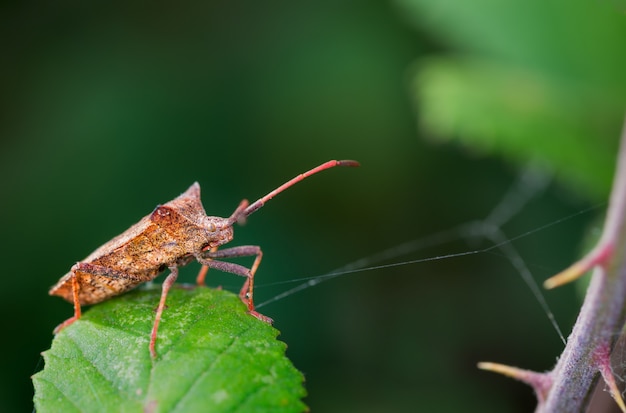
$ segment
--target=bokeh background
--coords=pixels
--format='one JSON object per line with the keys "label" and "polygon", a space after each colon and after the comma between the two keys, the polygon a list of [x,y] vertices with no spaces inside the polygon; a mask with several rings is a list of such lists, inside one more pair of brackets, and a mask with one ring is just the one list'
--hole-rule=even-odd
{"label": "bokeh background", "polygon": [[[208,214],[228,216],[242,198],[256,199],[289,178],[328,159],[358,159],[363,167],[327,171],[279,196],[237,229],[233,245],[260,244],[265,254],[257,280],[257,302],[267,300],[297,284],[264,285],[322,274],[376,252],[486,217],[532,161],[534,170],[551,181],[529,201],[502,229],[511,238],[594,206],[600,206],[518,239],[513,244],[540,283],[580,255],[585,235],[596,231],[608,192],[626,98],[624,42],[626,3],[619,1],[436,1],[432,0],[277,2],[70,2],[6,2],[0,7],[2,58],[0,69],[0,162],[2,286],[0,292],[3,337],[0,343],[0,412],[32,410],[30,376],[43,367],[39,353],[50,346],[52,328],[73,313],[71,305],[47,294],[48,287],[95,248],[198,180]],[[534,296],[505,256],[486,253],[353,274],[337,278],[263,307],[263,312],[275,319],[292,361],[306,376],[308,406],[317,412],[528,411],[535,405],[531,390],[518,383],[475,369],[477,361],[492,360],[543,371],[551,368],[563,345]],[[581,299],[574,286],[544,294],[565,334],[569,333]],[[424,258],[484,248],[490,243],[458,241],[416,250],[388,262]],[[237,290],[242,280],[212,272],[209,283]],[[198,266],[189,265],[182,281],[192,281]]]}

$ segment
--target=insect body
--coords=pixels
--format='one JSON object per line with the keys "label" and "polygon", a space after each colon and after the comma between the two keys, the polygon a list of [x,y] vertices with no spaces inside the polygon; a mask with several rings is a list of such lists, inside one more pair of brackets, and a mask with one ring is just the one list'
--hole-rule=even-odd
{"label": "insect body", "polygon": [[[260,208],[271,198],[296,183],[313,174],[335,166],[359,166],[356,161],[336,161],[332,160],[297,176],[251,204],[244,199],[229,218],[207,216],[200,199],[200,186],[196,182],[185,192],[170,202],[156,207],[152,213],[142,219],[126,231],[100,247],[82,261],[78,263],[49,290],[50,295],[57,295],[74,304],[74,315],[57,327],[55,334],[81,317],[81,305],[96,304],[132,289],[142,283],[152,280],[167,268],[171,271],[163,283],[161,298],[157,308],[150,341],[150,351],[152,358],[156,357],[155,347],[158,328],[168,292],[178,276],[178,268],[195,260],[203,265],[197,279],[198,285],[203,285],[207,269],[212,268],[246,277],[244,284],[240,292],[240,297],[247,306],[250,314],[271,324],[271,319],[256,312],[254,308],[253,295],[254,276],[263,255],[259,246],[239,246],[220,250],[217,248],[233,240],[233,224],[244,219]],[[256,256],[251,268],[220,260],[222,259],[243,256]]]}

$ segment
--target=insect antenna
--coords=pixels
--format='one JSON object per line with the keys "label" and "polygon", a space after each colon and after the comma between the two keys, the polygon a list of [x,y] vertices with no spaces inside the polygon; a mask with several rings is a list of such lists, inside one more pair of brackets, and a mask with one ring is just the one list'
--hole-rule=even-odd
{"label": "insect antenna", "polygon": [[247,200],[242,201],[233,214],[229,217],[228,222],[231,225],[237,222],[242,222],[250,215],[262,207],[268,201],[278,194],[297,183],[310,176],[327,169],[338,166],[357,167],[361,165],[358,162],[353,160],[330,160],[308,171],[298,175],[280,186],[251,204],[249,204]]}
{"label": "insect antenna", "polygon": [[249,200],[245,199],[240,202],[240,203],[236,209],[226,221],[226,226],[232,226],[236,222],[240,223],[240,224],[244,223],[246,215],[245,216],[245,211],[249,204]]}
{"label": "insect antenna", "polygon": [[247,217],[262,207],[268,201],[278,194],[297,183],[312,175],[327,169],[337,166],[341,166],[356,167],[360,165],[357,161],[349,160],[330,160],[308,171],[298,175],[277,188],[248,206],[245,209],[242,214],[243,217]]}

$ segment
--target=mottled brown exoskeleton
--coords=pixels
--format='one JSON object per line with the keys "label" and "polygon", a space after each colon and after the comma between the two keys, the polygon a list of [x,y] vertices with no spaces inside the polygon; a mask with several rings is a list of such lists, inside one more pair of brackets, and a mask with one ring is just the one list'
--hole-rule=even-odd
{"label": "mottled brown exoskeleton", "polygon": [[[239,246],[220,250],[217,248],[233,240],[233,224],[243,220],[280,192],[309,176],[323,170],[337,166],[358,166],[358,162],[346,160],[338,161],[329,161],[295,177],[268,194],[251,204],[244,199],[229,218],[207,216],[200,198],[200,186],[195,182],[188,190],[172,201],[156,207],[153,212],[121,234],[103,245],[77,264],[50,289],[50,295],[57,295],[74,304],[74,315],[57,327],[55,334],[81,317],[81,305],[96,304],[132,289],[142,283],[152,280],[167,268],[171,271],[163,282],[161,298],[157,308],[149,346],[151,357],[156,357],[155,347],[158,327],[165,304],[168,291],[175,282],[178,275],[178,268],[195,260],[203,265],[197,278],[198,285],[203,285],[207,270],[212,268],[246,277],[239,295],[248,308],[250,314],[263,321],[271,323],[271,319],[256,312],[253,299],[254,276],[262,257],[260,246]],[[219,260],[244,256],[256,256],[251,268]]]}

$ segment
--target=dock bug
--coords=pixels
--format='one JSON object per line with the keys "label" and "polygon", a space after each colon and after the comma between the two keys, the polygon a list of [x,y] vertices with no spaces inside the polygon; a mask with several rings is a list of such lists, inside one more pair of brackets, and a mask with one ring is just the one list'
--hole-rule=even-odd
{"label": "dock bug", "polygon": [[[178,275],[178,268],[195,260],[202,264],[197,280],[198,285],[204,285],[204,280],[208,267],[246,277],[239,295],[251,315],[270,324],[271,319],[255,311],[253,299],[254,276],[262,259],[262,252],[259,246],[240,246],[222,249],[217,248],[233,240],[233,224],[244,220],[276,195],[298,182],[315,173],[337,166],[359,166],[358,162],[349,160],[331,160],[295,177],[251,204],[243,200],[229,218],[207,216],[200,199],[200,187],[198,183],[192,184],[187,191],[168,203],[156,207],[153,212],[121,234],[100,247],[83,260],[79,262],[50,289],[49,294],[59,296],[74,304],[74,315],[55,328],[55,334],[81,317],[81,305],[96,304],[132,289],[142,283],[152,280],[167,268],[171,271],[163,283],[160,301],[157,307],[150,340],[149,348],[152,359],[157,356],[155,347],[158,327],[165,304],[168,291],[175,282]],[[220,260],[245,256],[256,256],[251,268]]]}

